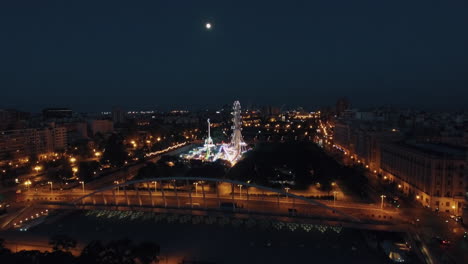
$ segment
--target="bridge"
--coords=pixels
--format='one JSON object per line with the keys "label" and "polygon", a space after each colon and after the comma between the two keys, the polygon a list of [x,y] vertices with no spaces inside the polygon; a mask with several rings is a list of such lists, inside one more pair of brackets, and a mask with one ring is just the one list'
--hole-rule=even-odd
{"label": "bridge", "polygon": [[393,210],[383,210],[373,205],[327,201],[322,201],[301,196],[285,191],[250,183],[227,179],[223,179],[199,177],[164,177],[137,180],[133,180],[108,186],[91,191],[67,191],[60,193],[51,193],[43,192],[27,195],[27,199],[44,208],[54,209],[121,210],[167,212],[180,212],[194,214],[231,214],[247,216],[261,215],[275,217],[302,218],[353,224],[388,223],[394,222],[399,215]]}

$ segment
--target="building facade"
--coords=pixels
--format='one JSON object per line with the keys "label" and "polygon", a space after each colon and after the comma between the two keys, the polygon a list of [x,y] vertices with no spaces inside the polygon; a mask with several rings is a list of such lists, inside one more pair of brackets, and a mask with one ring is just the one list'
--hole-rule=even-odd
{"label": "building facade", "polygon": [[113,121],[103,119],[105,120],[92,120],[90,121],[90,125],[92,133],[93,136],[97,134],[98,133],[105,135],[106,134],[112,133],[114,130]]}
{"label": "building facade", "polygon": [[36,128],[32,128],[0,131],[0,159],[5,161],[30,157],[53,152],[59,150],[63,150],[67,148],[67,131],[65,127],[59,127],[51,126],[53,127]]}
{"label": "building facade", "polygon": [[381,150],[381,168],[384,176],[395,183],[402,192],[407,195],[412,196],[423,205],[429,207],[442,211],[459,215],[466,203],[465,196],[468,189],[468,177],[466,174],[466,168],[467,150],[464,148],[438,144],[409,142],[401,143],[383,144]]}

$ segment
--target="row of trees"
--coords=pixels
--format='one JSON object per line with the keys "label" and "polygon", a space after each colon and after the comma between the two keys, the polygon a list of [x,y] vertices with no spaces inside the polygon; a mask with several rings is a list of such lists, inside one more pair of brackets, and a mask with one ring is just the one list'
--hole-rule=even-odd
{"label": "row of trees", "polygon": [[174,156],[163,156],[155,163],[149,162],[139,170],[136,179],[152,178],[159,177],[170,177],[185,176],[198,177],[219,178],[223,178],[230,166],[226,161],[220,160],[213,162],[204,162],[196,160],[186,161]]}
{"label": "row of trees", "polygon": [[319,188],[323,191],[331,192],[333,188],[332,183],[338,181],[342,183],[341,188],[354,194],[364,199],[368,198],[366,189],[367,183],[367,179],[360,168],[356,167],[352,168],[341,165],[334,159],[325,153],[322,149],[312,142],[299,142],[294,141],[283,143],[265,143],[257,145],[255,149],[247,154],[245,158],[237,163],[228,173],[226,177],[243,181],[249,181],[262,185],[271,185],[269,180],[274,180],[277,174],[275,168],[288,168],[295,176],[295,186],[289,186],[298,189],[303,189],[313,184],[319,183]]}
{"label": "row of trees", "polygon": [[333,164],[329,157],[318,147],[312,143],[292,141],[284,143],[263,143],[258,145],[250,152],[230,170],[227,176],[228,178],[237,179],[243,181],[251,181],[261,185],[271,185],[269,181],[277,179],[277,169],[288,170],[293,174],[295,183],[294,188],[306,188],[311,184],[319,182],[322,189],[327,190],[331,187],[331,182],[335,181],[339,173],[335,170],[338,164]]}
{"label": "row of trees", "polygon": [[138,263],[145,264],[156,263],[160,252],[160,248],[158,244],[151,242],[144,242],[137,244],[127,239],[112,241],[105,243],[101,241],[92,241],[84,248],[79,256],[74,256],[70,251],[76,248],[77,242],[73,239],[65,235],[56,235],[51,238],[49,243],[52,247],[52,252],[42,252],[34,250],[30,251],[22,251],[14,253],[5,247],[2,239],[0,239],[0,263],[6,263],[27,264],[31,263],[38,264],[65,264],[131,264]]}

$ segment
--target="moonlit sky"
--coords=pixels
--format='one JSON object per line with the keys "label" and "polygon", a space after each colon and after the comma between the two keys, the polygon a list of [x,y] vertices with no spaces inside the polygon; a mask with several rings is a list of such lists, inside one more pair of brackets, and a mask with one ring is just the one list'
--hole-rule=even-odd
{"label": "moonlit sky", "polygon": [[[155,1],[87,1],[16,0],[0,2],[0,79],[1,95],[0,106],[35,111],[47,106],[64,106],[79,111],[107,110],[116,105],[129,109],[167,108],[178,107],[197,109],[229,104],[235,99],[240,99],[242,104],[300,105],[309,108],[334,103],[338,97],[348,96],[354,106],[361,107],[387,104],[431,108],[466,108],[468,95],[468,0],[370,0],[366,1],[332,0],[294,1],[261,0],[255,1],[185,1],[179,0]],[[212,23],[212,29],[206,29],[206,23]]]}

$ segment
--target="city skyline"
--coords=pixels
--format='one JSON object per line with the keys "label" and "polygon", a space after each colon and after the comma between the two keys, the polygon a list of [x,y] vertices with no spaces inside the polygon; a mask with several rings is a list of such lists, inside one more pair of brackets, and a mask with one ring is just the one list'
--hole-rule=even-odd
{"label": "city skyline", "polygon": [[134,264],[303,263],[468,263],[468,33],[468,0],[359,1],[339,0],[258,0],[138,1],[110,0],[91,1],[25,0],[21,1],[0,1],[0,230],[0,263]]}
{"label": "city skyline", "polygon": [[468,95],[468,53],[465,48],[468,43],[468,36],[462,33],[468,24],[465,14],[468,8],[461,2],[412,1],[408,3],[377,3],[373,1],[358,3],[343,1],[297,2],[286,6],[280,1],[231,2],[199,1],[191,3],[161,2],[145,3],[140,5],[119,1],[92,3],[62,3],[30,1],[27,6],[16,2],[2,3],[0,31],[5,37],[0,46],[0,86],[3,90],[1,107],[35,111],[50,106],[70,107],[79,111],[102,111],[117,105],[127,108],[159,106],[165,108],[186,106],[192,110],[218,106],[222,102],[241,100],[246,105],[296,105],[308,108],[333,104],[339,96],[347,96],[355,107],[394,105],[408,107],[466,109],[465,99]]}

